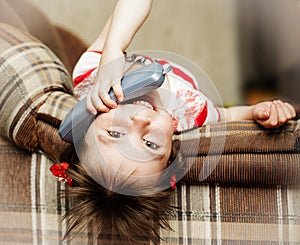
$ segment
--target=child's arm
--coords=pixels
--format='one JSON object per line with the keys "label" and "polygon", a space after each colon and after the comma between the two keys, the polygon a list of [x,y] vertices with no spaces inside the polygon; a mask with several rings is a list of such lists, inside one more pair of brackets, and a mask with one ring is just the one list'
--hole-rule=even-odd
{"label": "child's arm", "polygon": [[107,22],[103,30],[95,42],[91,45],[90,49],[98,50],[102,50],[103,54],[100,63],[100,68],[98,72],[94,87],[91,90],[87,96],[87,108],[91,113],[96,114],[97,110],[102,111],[107,111],[111,108],[114,108],[118,105],[112,100],[111,100],[108,94],[109,89],[112,87],[118,100],[123,101],[123,93],[120,82],[124,72],[125,61],[124,52],[131,42],[137,32],[148,16],[151,10],[152,0],[119,0],[115,7],[112,15]]}
{"label": "child's arm", "polygon": [[254,120],[266,128],[276,128],[284,124],[296,116],[295,108],[287,102],[283,102],[279,100],[263,102],[250,106],[240,106],[228,108],[224,109],[224,116],[225,116],[224,120],[228,121],[249,120]]}

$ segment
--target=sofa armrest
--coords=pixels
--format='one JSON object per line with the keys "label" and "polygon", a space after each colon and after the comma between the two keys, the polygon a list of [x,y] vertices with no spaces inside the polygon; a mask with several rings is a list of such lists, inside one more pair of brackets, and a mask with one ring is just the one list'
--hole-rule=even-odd
{"label": "sofa armrest", "polygon": [[186,163],[190,168],[183,181],[193,183],[201,182],[227,184],[254,185],[276,186],[277,185],[300,185],[300,120],[296,121],[291,121],[285,125],[277,129],[266,129],[251,121],[231,122],[205,126],[174,137],[181,142],[180,151]]}
{"label": "sofa armrest", "polygon": [[[0,23],[0,56],[2,61],[1,68],[1,83],[0,85],[2,98],[0,106],[0,134],[9,138],[17,145],[25,150],[35,152],[43,151],[52,159],[59,162],[64,148],[69,146],[59,138],[57,129],[61,121],[77,101],[73,95],[73,87],[72,80],[64,65],[49,48],[28,33],[6,24]],[[49,130],[46,131],[40,129],[45,127]],[[49,139],[56,140],[51,142]]]}

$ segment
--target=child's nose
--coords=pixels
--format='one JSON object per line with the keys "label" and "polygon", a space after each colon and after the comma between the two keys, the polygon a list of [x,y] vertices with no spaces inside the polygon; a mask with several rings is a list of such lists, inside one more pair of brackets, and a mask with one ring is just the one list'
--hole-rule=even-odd
{"label": "child's nose", "polygon": [[141,114],[135,113],[135,114],[131,116],[131,119],[134,123],[138,123],[145,126],[150,124],[151,122],[151,120],[149,116]]}

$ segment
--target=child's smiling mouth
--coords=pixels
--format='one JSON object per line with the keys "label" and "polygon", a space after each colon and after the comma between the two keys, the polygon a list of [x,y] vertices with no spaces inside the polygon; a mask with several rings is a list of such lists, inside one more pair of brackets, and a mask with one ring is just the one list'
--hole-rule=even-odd
{"label": "child's smiling mouth", "polygon": [[146,108],[150,109],[154,111],[157,111],[157,107],[153,98],[149,96],[142,96],[140,97],[126,101],[126,102],[123,103],[126,104],[130,104],[142,106]]}
{"label": "child's smiling mouth", "polygon": [[154,110],[154,108],[150,103],[146,101],[139,100],[137,101],[133,101],[132,104],[136,105],[140,105],[150,109],[153,110]]}

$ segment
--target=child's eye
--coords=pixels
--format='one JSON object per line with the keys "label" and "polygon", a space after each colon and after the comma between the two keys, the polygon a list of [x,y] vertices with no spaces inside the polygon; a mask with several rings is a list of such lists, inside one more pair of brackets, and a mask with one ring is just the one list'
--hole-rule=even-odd
{"label": "child's eye", "polygon": [[145,145],[151,149],[156,150],[160,148],[161,147],[156,144],[150,141],[146,140],[144,140]]}
{"label": "child's eye", "polygon": [[119,138],[123,136],[124,134],[125,133],[121,133],[117,131],[107,131],[110,136],[114,138]]}

